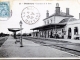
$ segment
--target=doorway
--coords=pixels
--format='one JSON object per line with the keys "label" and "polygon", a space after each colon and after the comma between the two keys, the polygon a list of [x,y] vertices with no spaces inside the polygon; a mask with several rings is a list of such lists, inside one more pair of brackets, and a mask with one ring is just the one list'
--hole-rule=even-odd
{"label": "doorway", "polygon": [[74,30],[74,35],[78,35],[78,27],[75,27]]}
{"label": "doorway", "polygon": [[72,35],[71,37],[71,28],[69,28],[68,31],[68,39],[71,39]]}

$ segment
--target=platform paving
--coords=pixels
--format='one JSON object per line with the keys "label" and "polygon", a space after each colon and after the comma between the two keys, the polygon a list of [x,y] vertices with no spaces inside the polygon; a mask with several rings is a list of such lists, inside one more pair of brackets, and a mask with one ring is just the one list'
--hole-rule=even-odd
{"label": "platform paving", "polygon": [[41,45],[28,40],[23,39],[23,46],[25,47],[20,47],[20,45],[19,41],[16,45],[15,43],[15,39],[13,37],[9,36],[9,37],[0,48],[0,58],[48,58],[61,57],[59,58],[63,57],[61,58],[66,57],[71,57],[69,58],[74,57],[80,57],[78,56],[73,54],[63,51],[53,48],[47,46],[43,46]]}

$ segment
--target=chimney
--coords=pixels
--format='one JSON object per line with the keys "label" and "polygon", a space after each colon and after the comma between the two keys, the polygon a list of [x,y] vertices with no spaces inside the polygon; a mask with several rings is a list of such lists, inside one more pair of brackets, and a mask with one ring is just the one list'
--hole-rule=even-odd
{"label": "chimney", "polygon": [[56,3],[56,15],[60,15],[60,10],[59,3]]}
{"label": "chimney", "polygon": [[79,14],[79,20],[80,18],[80,12]]}
{"label": "chimney", "polygon": [[49,17],[49,11],[47,9],[46,18]]}
{"label": "chimney", "polygon": [[69,15],[69,8],[66,8],[66,15]]}

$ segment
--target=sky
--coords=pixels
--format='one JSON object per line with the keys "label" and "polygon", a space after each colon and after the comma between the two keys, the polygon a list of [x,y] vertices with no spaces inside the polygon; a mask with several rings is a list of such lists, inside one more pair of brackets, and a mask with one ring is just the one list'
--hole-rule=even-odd
{"label": "sky", "polygon": [[[8,19],[5,21],[0,21],[0,32],[9,33],[13,33],[9,31],[8,32],[8,28],[20,28],[19,22],[22,21],[23,25],[22,23],[23,31],[21,32],[26,33],[34,32],[31,30],[30,29],[40,26],[44,25],[43,19],[46,18],[46,11],[48,10],[49,11],[49,15],[53,14],[55,11],[56,3],[59,3],[59,5],[61,8],[59,9],[63,12],[66,12],[66,8],[69,8],[70,14],[74,16],[74,18],[79,19],[80,7],[80,1],[78,0],[0,0],[1,2],[5,1],[9,1],[10,3],[10,10],[12,10],[12,16]],[[31,25],[27,24],[22,20],[21,15],[22,10],[26,7],[28,7],[29,6],[33,6],[38,9],[39,13],[40,13],[40,17],[38,21],[34,24]],[[25,4],[25,5],[22,3],[34,3],[34,5],[30,4]],[[22,4],[19,4],[20,3]]]}

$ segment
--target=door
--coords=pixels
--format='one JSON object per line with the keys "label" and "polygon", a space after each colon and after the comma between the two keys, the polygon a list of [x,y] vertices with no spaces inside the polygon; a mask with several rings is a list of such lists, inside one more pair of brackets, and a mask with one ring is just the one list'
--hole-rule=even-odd
{"label": "door", "polygon": [[68,39],[71,39],[72,35],[71,37],[72,34],[71,33],[71,28],[69,28],[68,31]]}

